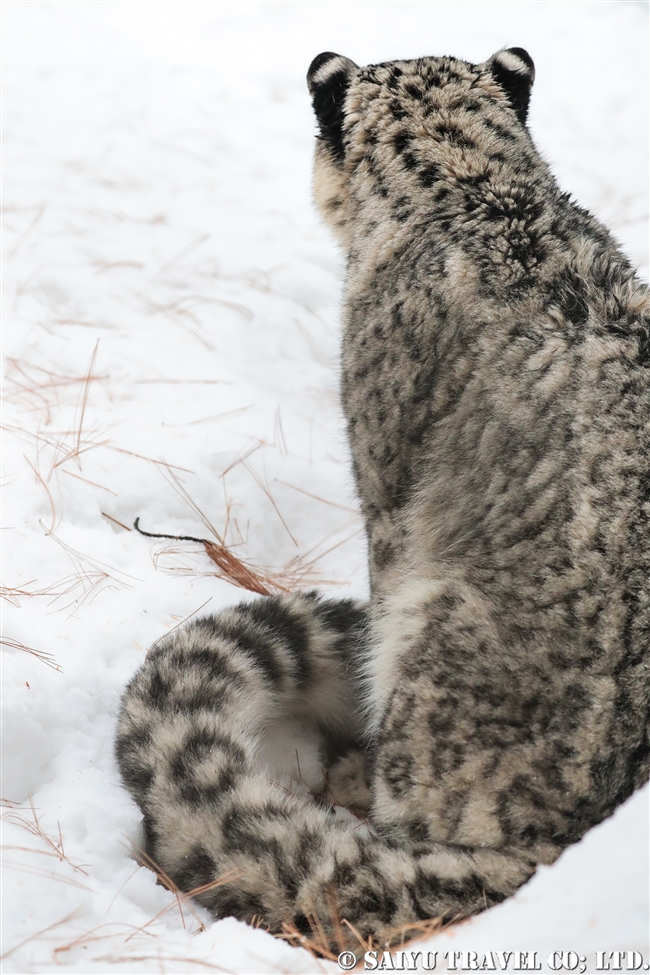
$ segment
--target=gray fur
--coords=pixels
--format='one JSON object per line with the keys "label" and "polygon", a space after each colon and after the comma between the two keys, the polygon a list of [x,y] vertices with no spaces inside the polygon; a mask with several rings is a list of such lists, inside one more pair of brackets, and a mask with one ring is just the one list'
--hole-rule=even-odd
{"label": "gray fur", "polygon": [[[505,898],[648,780],[650,765],[650,335],[648,294],[605,227],[561,192],[524,124],[535,69],[527,52],[511,48],[479,66],[444,57],[360,67],[337,55],[320,55],[307,75],[320,128],[315,161],[315,200],[347,253],[342,364],[342,398],[370,550],[371,601],[367,607],[322,601],[314,594],[265,599],[187,625],[159,642],[124,694],[117,747],[123,778],[143,810],[150,853],[182,889],[191,890],[235,868],[239,877],[198,897],[216,916],[259,917],[275,931],[286,921],[308,932],[315,913],[333,941],[337,912],[366,936],[425,917],[465,917]],[[350,806],[370,810],[371,833],[356,832],[315,802],[289,795],[268,780],[257,754],[267,723],[295,716],[311,721],[324,737],[332,774]]]}

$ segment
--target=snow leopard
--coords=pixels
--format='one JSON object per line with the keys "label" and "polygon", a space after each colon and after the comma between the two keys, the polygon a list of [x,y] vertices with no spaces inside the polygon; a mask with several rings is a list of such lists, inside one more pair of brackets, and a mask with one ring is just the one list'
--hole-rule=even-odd
{"label": "snow leopard", "polygon": [[[142,810],[147,853],[164,874],[218,917],[233,916],[277,932],[321,933],[337,949],[430,919],[464,919],[506,899],[648,780],[650,768],[650,305],[648,291],[607,229],[560,188],[532,141],[527,121],[535,65],[526,50],[509,47],[478,64],[439,56],[361,66],[329,51],[314,59],[306,76],[317,123],[313,186],[315,202],[346,255],[340,396],[369,552],[369,599],[327,599],[312,591],[259,598],[181,626],[156,643],[122,698],[116,749],[122,779]],[[316,797],[292,794],[274,781],[264,762],[264,742],[271,724],[304,721],[318,734],[334,795],[365,819],[362,829]]]}

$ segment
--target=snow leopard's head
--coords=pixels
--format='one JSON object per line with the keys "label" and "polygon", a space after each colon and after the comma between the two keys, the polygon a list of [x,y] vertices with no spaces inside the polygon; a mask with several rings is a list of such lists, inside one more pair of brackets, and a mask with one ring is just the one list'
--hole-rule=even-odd
{"label": "snow leopard's head", "polygon": [[341,243],[348,250],[361,207],[387,211],[398,221],[403,214],[433,203],[432,192],[441,181],[476,178],[492,161],[517,158],[517,146],[532,146],[525,127],[534,72],[531,56],[519,47],[499,51],[483,64],[476,65],[449,57],[397,61],[361,67],[345,57],[328,51],[317,56],[309,67],[307,80],[319,129],[315,153],[314,192],[316,204]]}

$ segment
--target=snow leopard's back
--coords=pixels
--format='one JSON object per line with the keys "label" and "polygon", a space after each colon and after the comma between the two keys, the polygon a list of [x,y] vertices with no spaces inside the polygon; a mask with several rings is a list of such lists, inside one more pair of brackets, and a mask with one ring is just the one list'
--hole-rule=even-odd
{"label": "snow leopard's back", "polygon": [[[370,605],[323,603],[313,596],[263,601],[185,627],[159,645],[125,693],[118,744],[122,773],[145,813],[151,855],[185,889],[201,886],[234,867],[240,876],[200,896],[217,916],[260,917],[277,929],[287,921],[306,931],[320,924],[335,941],[338,914],[367,935],[426,916],[471,914],[511,894],[541,862],[549,862],[649,778],[650,608],[650,343],[648,294],[606,230],[560,191],[524,127],[534,67],[526,52],[512,48],[479,65],[439,57],[360,68],[336,54],[319,55],[307,76],[320,129],[315,166],[315,199],[347,252],[342,385],[354,470],[368,533],[371,583]],[[269,721],[309,717],[324,739],[324,753],[351,806],[369,808],[374,831],[368,838],[345,828],[313,804],[280,794],[260,767],[259,746]]]}
{"label": "snow leopard's back", "polygon": [[[528,62],[522,52],[503,52],[503,74],[514,73],[506,98],[495,100],[485,71],[451,59],[394,63],[353,71],[341,122],[346,195],[334,214],[345,212],[349,269],[346,288],[343,393],[357,481],[367,520],[380,650],[369,664],[378,715],[389,698],[406,700],[405,671],[419,677],[409,751],[428,751],[426,766],[400,776],[400,818],[407,793],[418,818],[424,797],[440,796],[428,832],[440,841],[464,844],[511,841],[549,858],[619,804],[648,775],[648,651],[650,640],[650,346],[648,294],[606,229],[559,190],[522,123]],[[383,760],[403,767],[403,732]]]}

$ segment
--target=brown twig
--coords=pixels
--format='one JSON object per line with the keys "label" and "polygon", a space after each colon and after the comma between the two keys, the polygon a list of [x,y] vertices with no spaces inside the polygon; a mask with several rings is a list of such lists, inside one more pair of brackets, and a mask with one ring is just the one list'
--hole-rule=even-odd
{"label": "brown twig", "polygon": [[[236,556],[222,543],[216,543],[208,539],[189,536],[147,532],[139,528],[139,516],[134,523],[135,530],[146,537],[179,541],[187,541],[202,544],[208,556],[218,568],[221,577],[241,588],[263,595],[271,595],[274,590],[263,576]],[[282,591],[288,591],[282,587]],[[276,585],[275,589],[281,588]]]}

